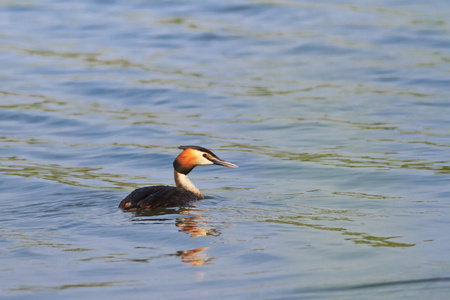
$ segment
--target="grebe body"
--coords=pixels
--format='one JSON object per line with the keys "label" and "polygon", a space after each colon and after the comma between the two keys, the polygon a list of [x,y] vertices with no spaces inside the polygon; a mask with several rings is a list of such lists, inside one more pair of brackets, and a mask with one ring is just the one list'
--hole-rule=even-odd
{"label": "grebe body", "polygon": [[199,200],[204,198],[200,191],[194,185],[190,180],[188,175],[196,166],[211,165],[219,165],[234,168],[238,168],[238,166],[229,162],[222,160],[209,150],[199,146],[181,146],[178,148],[183,150],[178,156],[173,163],[174,171],[174,176],[176,187],[168,186],[148,186],[137,189],[132,192],[120,202],[119,208],[126,210],[131,209],[152,209],[160,207],[172,207],[183,206],[193,201]]}

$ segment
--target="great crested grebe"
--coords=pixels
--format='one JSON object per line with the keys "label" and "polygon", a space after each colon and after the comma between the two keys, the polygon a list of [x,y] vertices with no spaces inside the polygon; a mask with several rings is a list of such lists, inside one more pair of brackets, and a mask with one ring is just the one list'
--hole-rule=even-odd
{"label": "great crested grebe", "polygon": [[119,208],[126,209],[153,209],[159,207],[173,207],[182,206],[190,202],[204,198],[200,191],[196,188],[187,176],[190,171],[197,166],[210,165],[219,165],[234,168],[238,168],[238,166],[229,162],[222,160],[209,150],[199,146],[178,146],[182,151],[173,162],[174,172],[174,176],[176,187],[168,186],[148,186],[137,189],[132,192],[120,202]]}

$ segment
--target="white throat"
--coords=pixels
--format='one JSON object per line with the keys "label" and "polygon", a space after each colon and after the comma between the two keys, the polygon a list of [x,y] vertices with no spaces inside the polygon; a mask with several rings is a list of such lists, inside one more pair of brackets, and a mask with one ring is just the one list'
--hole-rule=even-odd
{"label": "white throat", "polygon": [[176,187],[181,188],[183,188],[190,191],[195,194],[201,199],[203,199],[204,198],[202,194],[201,193],[190,180],[188,176],[184,174],[180,173],[175,170],[174,171],[174,177],[176,185]]}

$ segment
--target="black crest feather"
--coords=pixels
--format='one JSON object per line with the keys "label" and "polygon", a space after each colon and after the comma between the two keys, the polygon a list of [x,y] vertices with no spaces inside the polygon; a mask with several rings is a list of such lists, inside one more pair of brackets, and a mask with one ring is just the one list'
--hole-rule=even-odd
{"label": "black crest feather", "polygon": [[214,153],[209,150],[205,148],[200,146],[186,145],[181,145],[183,146],[179,146],[179,149],[185,150],[186,149],[192,149],[204,152],[209,154],[216,158],[219,158]]}

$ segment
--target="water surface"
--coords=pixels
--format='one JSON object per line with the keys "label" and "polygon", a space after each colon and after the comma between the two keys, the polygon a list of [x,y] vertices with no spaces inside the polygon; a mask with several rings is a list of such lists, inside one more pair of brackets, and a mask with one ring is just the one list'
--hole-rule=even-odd
{"label": "water surface", "polygon": [[[449,227],[450,171],[450,67],[450,4],[444,1],[379,1],[371,5],[361,1],[222,1],[217,3],[173,1],[43,1],[0,1],[0,190],[1,296],[10,299],[108,298],[115,299],[211,299],[357,299],[446,298],[450,289]],[[135,188],[146,185],[173,183],[172,161],[179,152],[178,145],[206,146],[222,158],[238,164],[240,168],[203,167],[195,169],[190,178],[208,198],[189,207],[142,212],[122,212],[116,208],[121,199]]]}

